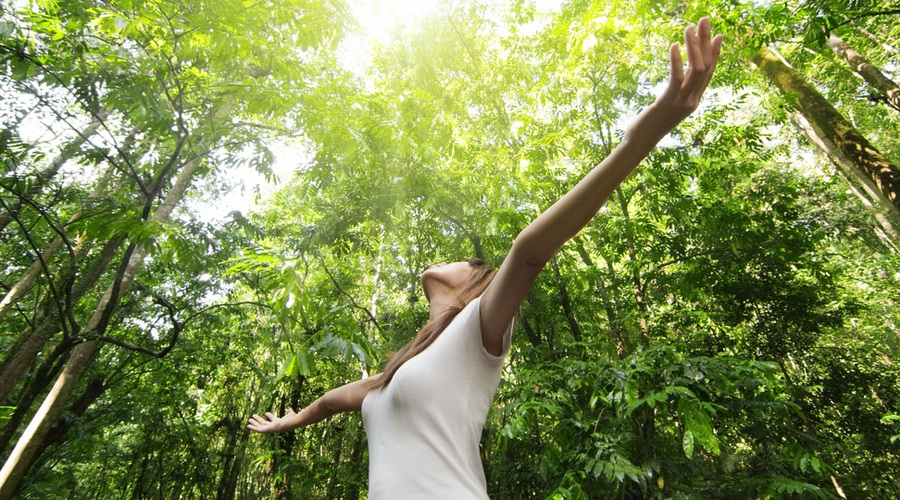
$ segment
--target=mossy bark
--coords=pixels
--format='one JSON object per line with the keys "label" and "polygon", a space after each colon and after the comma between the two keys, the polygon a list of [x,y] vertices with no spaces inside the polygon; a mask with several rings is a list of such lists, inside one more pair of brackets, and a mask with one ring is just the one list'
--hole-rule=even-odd
{"label": "mossy bark", "polygon": [[754,56],[754,61],[766,76],[780,89],[792,106],[802,113],[821,136],[826,137],[868,178],[873,181],[887,202],[900,210],[900,170],[877,151],[856,128],[839,113],[802,75],[779,58],[774,52],[764,47]]}

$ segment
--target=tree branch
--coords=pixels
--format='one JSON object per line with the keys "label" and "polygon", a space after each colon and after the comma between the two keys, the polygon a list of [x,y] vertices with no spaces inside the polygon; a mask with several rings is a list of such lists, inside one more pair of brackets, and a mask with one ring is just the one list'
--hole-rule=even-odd
{"label": "tree branch", "polygon": [[869,17],[876,17],[885,15],[887,16],[900,15],[900,9],[889,9],[891,10],[879,11],[873,11],[865,12],[849,18],[845,21],[834,26],[825,26],[829,32],[848,24],[855,22],[855,21]]}
{"label": "tree branch", "polygon": [[323,269],[334,285],[341,294],[347,297],[353,307],[364,311],[373,324],[380,333],[381,328],[377,320],[367,308],[360,306],[350,294],[343,289],[320,257],[320,263]]}
{"label": "tree branch", "polygon": [[[81,101],[79,97],[75,94],[71,90],[65,81],[33,56],[21,49],[0,44],[0,49],[14,54],[21,59],[25,60],[39,68],[42,72],[50,77],[55,81],[79,102],[82,108],[86,110],[95,121],[99,122],[101,127],[108,133],[113,142],[113,146],[124,161],[133,175],[136,175],[133,166],[116,141],[116,137],[106,125],[106,115],[102,110],[97,112],[93,111],[87,103]],[[77,128],[73,127],[59,112],[56,107],[45,101],[44,99],[36,90],[23,87],[25,91],[31,93],[55,115],[68,126],[77,132]],[[98,147],[88,138],[83,137],[88,144],[95,147],[97,151],[105,151],[105,148]],[[108,154],[104,152],[104,157],[114,165],[119,165]]]}
{"label": "tree branch", "polygon": [[[73,323],[72,326],[77,328],[70,310],[63,309],[63,301],[54,283],[53,277],[40,249],[32,238],[29,230],[19,218],[17,213],[10,212],[10,216],[22,230],[22,234],[34,252],[41,266],[41,269],[47,278],[47,285],[54,300],[59,316],[62,321],[61,326],[64,336],[70,335],[66,323],[66,319],[70,319]],[[74,263],[74,251],[64,232],[56,227],[38,205],[25,196],[19,197],[26,201],[36,209],[43,217],[47,219],[49,224],[62,240],[69,250]],[[4,200],[0,197],[0,205],[5,210],[9,211],[9,207]],[[67,292],[71,290],[71,280],[66,287]],[[72,301],[66,299],[65,303],[70,306]]]}
{"label": "tree branch", "polygon": [[172,331],[170,339],[167,345],[159,350],[155,350],[145,347],[132,344],[116,338],[105,336],[92,336],[85,340],[96,340],[111,344],[132,351],[148,355],[152,357],[160,359],[166,356],[173,350],[179,339],[181,334],[188,323],[203,314],[213,309],[223,307],[236,307],[246,305],[251,305],[271,309],[267,304],[253,301],[244,301],[228,303],[215,304],[202,308],[188,316],[183,322],[179,321],[176,316],[177,308],[169,301],[163,297],[152,293],[155,303],[162,306],[167,310],[167,314],[172,324]]}

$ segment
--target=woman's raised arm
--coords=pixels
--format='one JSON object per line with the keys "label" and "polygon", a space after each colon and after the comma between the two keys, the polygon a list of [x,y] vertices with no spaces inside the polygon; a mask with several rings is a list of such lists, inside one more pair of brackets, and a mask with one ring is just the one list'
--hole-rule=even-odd
{"label": "woman's raised arm", "polygon": [[504,333],[539,273],[554,254],[565,242],[577,234],[594,216],[612,193],[663,138],[679,123],[696,109],[715,69],[723,38],[721,34],[712,38],[709,18],[702,18],[696,27],[692,26],[685,30],[684,38],[689,65],[684,71],[679,45],[674,43],[670,49],[671,74],[667,88],[654,104],[644,110],[628,128],[622,141],[613,152],[591,171],[572,189],[520,233],[494,279],[481,298],[481,322],[483,343],[488,352],[496,355],[501,352]]}

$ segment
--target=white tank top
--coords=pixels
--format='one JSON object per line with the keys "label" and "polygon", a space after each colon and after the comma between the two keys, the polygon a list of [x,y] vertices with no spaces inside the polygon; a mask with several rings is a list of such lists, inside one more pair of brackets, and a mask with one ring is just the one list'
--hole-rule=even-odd
{"label": "white tank top", "polygon": [[509,348],[512,323],[506,332],[501,356],[493,356],[483,348],[481,336],[479,298],[472,301],[428,348],[409,360],[398,369],[389,385],[383,391],[371,390],[363,401],[361,411],[368,439],[369,457],[369,500],[436,499],[446,500],[487,499],[485,476],[479,453],[480,437],[500,379],[503,360]]}

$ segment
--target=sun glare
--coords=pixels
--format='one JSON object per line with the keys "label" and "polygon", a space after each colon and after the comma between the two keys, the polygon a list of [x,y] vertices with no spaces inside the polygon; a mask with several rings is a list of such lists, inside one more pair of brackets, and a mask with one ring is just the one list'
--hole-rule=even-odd
{"label": "sun glare", "polygon": [[351,0],[349,5],[356,24],[355,30],[348,34],[342,42],[339,51],[341,64],[348,70],[362,77],[370,66],[373,55],[373,48],[390,44],[395,33],[413,28],[437,10],[439,0]]}
{"label": "sun glare", "polygon": [[386,44],[390,42],[391,32],[398,28],[408,28],[421,21],[437,9],[438,0],[352,0],[351,9],[355,18],[368,38],[378,43]]}

